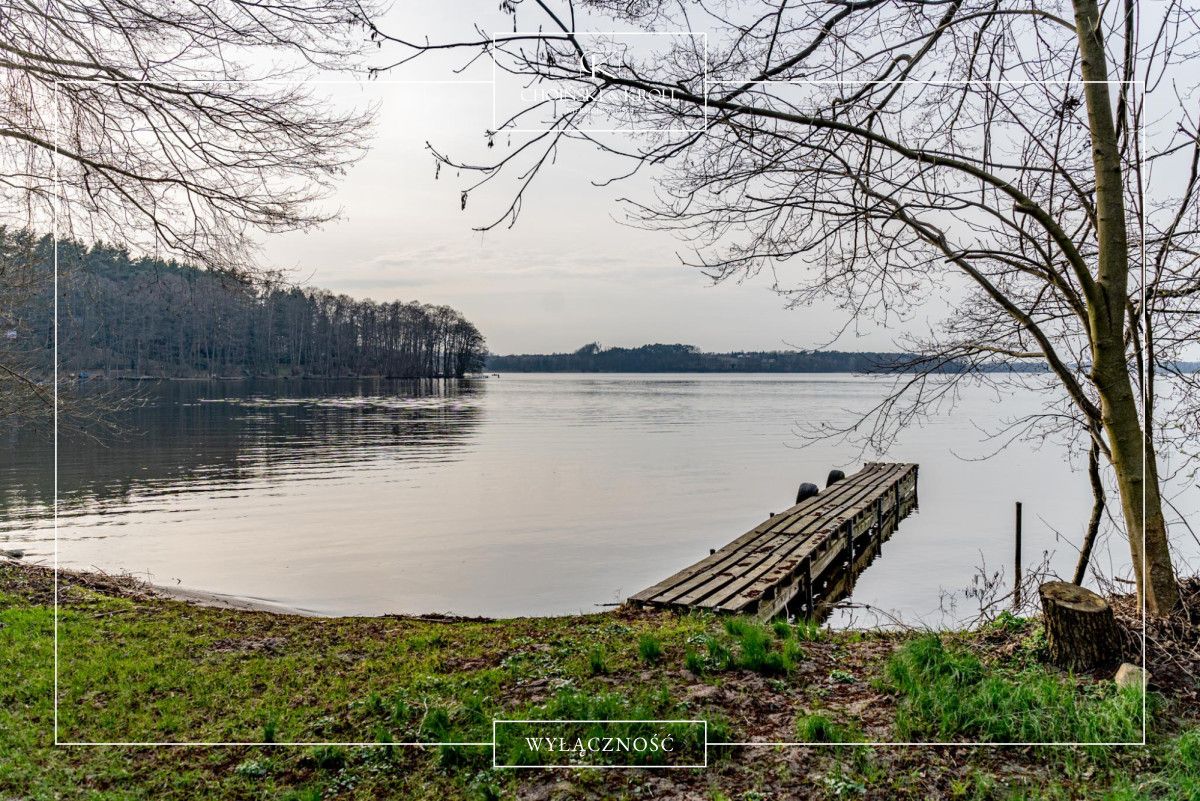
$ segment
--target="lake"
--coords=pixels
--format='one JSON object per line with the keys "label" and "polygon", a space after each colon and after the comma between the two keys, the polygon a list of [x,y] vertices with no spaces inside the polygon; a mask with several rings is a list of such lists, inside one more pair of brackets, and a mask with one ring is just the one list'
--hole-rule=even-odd
{"label": "lake", "polygon": [[[650,585],[791,505],[800,481],[823,482],[832,466],[851,471],[874,456],[831,440],[804,447],[796,432],[807,422],[843,426],[885,394],[886,379],[845,375],[728,375],[506,374],[500,377],[458,381],[178,381],[139,386],[146,404],[121,416],[127,434],[112,444],[64,441],[59,454],[58,552],[62,566],[130,572],[158,584],[222,593],[325,614],[442,613],[497,616],[538,615],[596,611]],[[1082,464],[1069,465],[1060,446],[1017,443],[984,460],[999,444],[986,438],[1005,420],[1038,408],[1032,393],[972,388],[954,408],[906,430],[887,458],[920,463],[920,511],[906,519],[855,588],[850,600],[934,626],[974,610],[961,596],[980,566],[1011,575],[1014,501],[1025,504],[1025,564],[1050,551],[1056,569],[1069,574],[1091,503]],[[51,450],[17,431],[3,451],[0,539],[38,563],[53,563],[53,462]],[[834,616],[837,625],[872,624],[873,613],[859,609]],[[1128,558],[1123,541],[1096,555],[1107,566]],[[946,616],[947,594],[959,596],[958,607]]]}

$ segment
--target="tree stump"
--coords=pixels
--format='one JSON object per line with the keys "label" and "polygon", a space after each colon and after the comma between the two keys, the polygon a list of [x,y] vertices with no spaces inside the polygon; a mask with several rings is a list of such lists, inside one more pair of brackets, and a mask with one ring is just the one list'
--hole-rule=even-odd
{"label": "tree stump", "polygon": [[1120,634],[1111,608],[1101,596],[1076,584],[1055,581],[1042,584],[1039,590],[1051,662],[1059,667],[1080,671],[1090,670],[1098,666],[1119,661],[1122,653]]}

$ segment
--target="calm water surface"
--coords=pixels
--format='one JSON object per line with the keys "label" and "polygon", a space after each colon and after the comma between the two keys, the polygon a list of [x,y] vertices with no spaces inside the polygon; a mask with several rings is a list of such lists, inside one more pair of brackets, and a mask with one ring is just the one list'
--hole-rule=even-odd
{"label": "calm water surface", "polygon": [[[59,454],[59,557],[63,565],[133,572],[156,583],[254,598],[328,614],[449,613],[503,616],[593,611],[648,586],[790,505],[800,481],[818,482],[835,466],[854,469],[863,458],[850,445],[829,443],[799,449],[797,421],[843,423],[882,395],[880,380],[851,376],[515,375],[457,382],[168,382],[145,388],[149,402],[124,420],[131,433],[115,444],[64,443]],[[906,432],[889,458],[920,463],[920,512],[906,520],[859,582],[852,599],[929,623],[942,619],[943,592],[964,589],[979,565],[1010,569],[1014,500],[1024,503],[1027,560],[1051,550],[1061,571],[1073,565],[1073,551],[1054,531],[1078,537],[1091,505],[1086,483],[1056,447],[1015,446],[986,461],[971,460],[994,450],[981,431],[1036,405],[1035,398],[970,390],[956,410]],[[27,551],[27,559],[49,563],[53,554],[53,454],[17,433],[3,450],[0,541]],[[838,615],[838,623],[869,622],[858,612]],[[1114,542],[1112,559],[1119,561],[1123,545]]]}

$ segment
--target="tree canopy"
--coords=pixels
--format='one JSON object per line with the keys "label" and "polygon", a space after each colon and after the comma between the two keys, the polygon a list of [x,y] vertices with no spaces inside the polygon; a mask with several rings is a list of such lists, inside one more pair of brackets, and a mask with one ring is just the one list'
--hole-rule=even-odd
{"label": "tree canopy", "polygon": [[[0,211],[6,223],[70,239],[116,243],[137,255],[185,262],[242,279],[263,274],[256,252],[258,234],[312,229],[338,213],[326,203],[337,179],[364,154],[373,110],[337,108],[310,79],[319,73],[367,72],[362,57],[371,45],[371,21],[380,9],[372,0],[214,0],[210,2],[131,0],[115,3],[50,0],[39,3],[5,3],[0,11]],[[0,416],[50,419],[55,393],[17,363],[1,359],[11,348],[0,351]],[[35,294],[45,297],[33,251],[19,252],[20,238],[9,238],[0,277],[0,317],[9,318]],[[59,408],[81,413],[100,409],[97,398],[73,407],[68,387],[59,387]]]}
{"label": "tree canopy", "polygon": [[[226,276],[175,262],[133,257],[125,248],[99,245],[88,247],[71,241],[58,243],[58,263],[68,265],[59,280],[58,365],[61,374],[116,377],[277,376],[333,377],[370,375],[398,378],[458,377],[481,368],[486,342],[476,327],[453,308],[413,302],[376,303],[322,290],[259,282],[248,284],[230,281]],[[49,379],[54,325],[51,275],[53,242],[46,237],[37,242],[39,290],[4,323],[9,361],[22,364],[27,373]],[[0,231],[0,246],[23,232]]]}

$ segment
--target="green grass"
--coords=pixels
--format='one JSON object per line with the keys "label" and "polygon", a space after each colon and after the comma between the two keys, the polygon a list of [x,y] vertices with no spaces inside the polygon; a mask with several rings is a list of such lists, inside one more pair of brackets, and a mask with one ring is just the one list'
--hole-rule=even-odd
{"label": "green grass", "polygon": [[706,639],[707,658],[707,663],[714,671],[723,671],[730,667],[733,661],[732,654],[726,646],[715,638],[710,637]]}
{"label": "green grass", "polygon": [[330,745],[322,745],[314,748],[311,753],[313,764],[321,770],[336,771],[344,767],[347,761],[346,750],[340,746]]}
{"label": "green grass", "polygon": [[[492,717],[541,717],[541,703],[567,687],[581,698],[615,695],[636,708],[652,688],[642,679],[644,641],[679,650],[720,627],[714,618],[666,615],[626,621],[607,615],[487,622],[430,622],[399,618],[315,619],[202,608],[164,600],[133,600],[69,586],[59,617],[59,738],[64,741],[301,742],[490,742]],[[119,801],[208,798],[449,798],[474,797],[491,787],[511,798],[515,781],[510,774],[475,785],[476,775],[490,766],[491,747],[446,746],[431,752],[393,747],[230,747],[203,749],[54,748],[53,743],[53,608],[6,591],[5,580],[21,585],[21,576],[0,565],[0,750],[0,799]],[[683,717],[716,719],[720,712],[693,705]]]}
{"label": "green grass", "polygon": [[844,743],[857,742],[863,740],[861,734],[855,727],[836,723],[826,716],[819,714],[810,714],[799,717],[795,726],[795,734],[798,742],[821,743]]}
{"label": "green grass", "polygon": [[643,662],[650,664],[655,664],[663,657],[663,649],[661,641],[655,635],[647,633],[642,635],[638,641],[638,653]]}
{"label": "green grass", "polygon": [[592,675],[603,675],[609,672],[609,668],[604,647],[597,645],[589,653],[589,668]]}
{"label": "green grass", "polygon": [[1183,732],[1157,749],[1163,767],[1157,772],[1135,776],[1122,776],[1100,796],[1105,801],[1200,801],[1200,728],[1194,728]]}
{"label": "green grass", "polygon": [[710,661],[716,669],[738,668],[755,672],[767,676],[786,676],[794,670],[796,663],[805,656],[799,640],[793,638],[793,628],[785,622],[777,621],[768,626],[747,618],[730,617],[725,619],[724,628],[731,637],[734,647],[732,651],[710,640]]}
{"label": "green grass", "polygon": [[[0,565],[0,799],[30,801],[333,800],[552,797],[630,801],[652,797],[873,798],[1050,798],[1097,801],[1200,801],[1200,732],[1153,729],[1150,749],[1106,749],[1104,754],[1004,751],[1018,780],[996,774],[996,762],[978,748],[954,759],[978,761],[955,766],[912,748],[875,756],[862,748],[813,748],[796,764],[789,751],[713,747],[708,758],[721,766],[699,777],[684,771],[497,771],[490,768],[492,718],[664,717],[708,720],[710,742],[782,737],[811,742],[853,742],[862,737],[845,705],[868,689],[873,676],[890,694],[874,705],[872,731],[894,711],[893,739],[1009,739],[1062,734],[1140,737],[1140,703],[1104,682],[1076,681],[1035,661],[1037,622],[1011,622],[979,639],[965,633],[934,639],[909,634],[856,636],[801,624],[785,626],[701,615],[603,614],[561,618],[448,622],[399,618],[313,619],[211,609],[67,587],[59,625],[59,738],[80,741],[227,741],[330,742],[344,745],[198,748],[62,747],[53,746],[53,613],[46,590],[31,591],[14,569]],[[1000,634],[1035,644],[1002,661],[987,659],[988,638]],[[418,749],[388,746],[392,742],[454,743]],[[654,642],[657,652],[648,662],[644,642]],[[788,709],[810,712],[790,721]]]}
{"label": "green grass", "polygon": [[947,646],[937,635],[926,635],[905,645],[886,664],[886,684],[900,699],[895,725],[897,738],[908,740],[943,740],[966,739],[989,742],[1141,742],[1142,696],[1140,688],[1120,689],[1108,681],[1081,689],[1074,681],[1051,669],[1038,666],[1008,672],[987,668],[976,655],[959,646]]}

